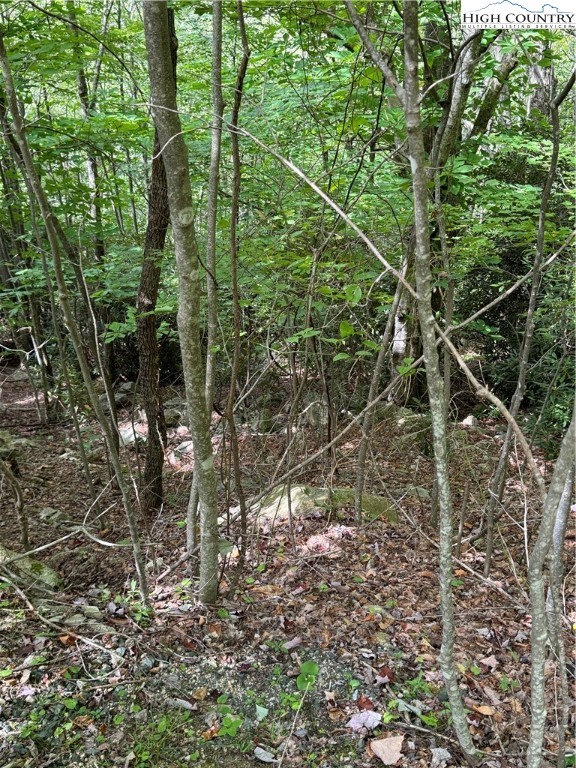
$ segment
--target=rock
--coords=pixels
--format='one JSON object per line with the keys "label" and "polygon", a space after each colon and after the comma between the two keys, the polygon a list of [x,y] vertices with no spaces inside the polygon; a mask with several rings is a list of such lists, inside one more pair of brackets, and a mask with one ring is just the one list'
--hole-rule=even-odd
{"label": "rock", "polygon": [[298,426],[309,426],[315,428],[324,428],[328,425],[329,417],[329,408],[327,403],[323,396],[319,396],[304,402],[305,406],[298,417]]}
{"label": "rock", "polygon": [[96,620],[97,619],[101,619],[103,615],[102,611],[96,606],[90,605],[84,605],[81,609],[84,616],[90,619]]}
{"label": "rock", "polygon": [[180,457],[189,454],[193,452],[193,440],[188,440],[183,442],[174,448],[174,454]]}
{"label": "rock", "polygon": [[175,428],[180,424],[180,420],[181,416],[180,412],[176,409],[171,408],[164,411],[165,424],[167,428]]}
{"label": "rock", "polygon": [[265,763],[273,763],[278,762],[272,753],[260,747],[256,747],[254,751],[254,757],[259,761]]}
{"label": "rock", "polygon": [[54,590],[60,585],[60,578],[56,571],[40,562],[29,557],[21,557],[13,562],[7,563],[16,557],[19,557],[18,553],[11,550],[0,544],[0,565],[6,562],[9,566],[10,570],[14,571],[26,584],[32,587],[36,584],[40,584],[42,587]]}
{"label": "rock", "polygon": [[137,442],[145,442],[146,439],[145,436],[136,431],[134,427],[130,425],[119,430],[120,442],[122,446],[126,447],[134,444]]}
{"label": "rock", "polygon": [[[330,504],[329,494],[327,490],[305,486],[292,486],[290,490],[290,509],[294,517],[303,516],[311,511],[319,508],[327,510]],[[256,508],[256,516],[261,519],[278,520],[288,519],[289,514],[288,495],[286,486],[282,485],[266,496]],[[398,518],[394,505],[386,499],[372,494],[363,494],[362,510],[371,519],[384,516],[393,522]],[[354,490],[347,488],[337,488],[332,490],[332,508],[338,509],[354,505]]]}
{"label": "rock", "polygon": [[21,382],[28,381],[28,375],[25,371],[21,370],[17,370],[13,372],[13,373],[6,377],[5,382]]}
{"label": "rock", "polygon": [[40,510],[39,515],[40,519],[51,525],[57,525],[63,521],[66,517],[64,512],[50,507],[45,507]]}
{"label": "rock", "polygon": [[460,422],[462,426],[469,427],[477,427],[478,425],[478,421],[476,417],[472,414],[470,414],[467,416]]}

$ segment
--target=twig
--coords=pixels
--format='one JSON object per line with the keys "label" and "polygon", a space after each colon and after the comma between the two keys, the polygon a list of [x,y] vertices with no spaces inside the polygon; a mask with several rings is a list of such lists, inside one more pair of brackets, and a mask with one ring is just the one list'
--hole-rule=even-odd
{"label": "twig", "polygon": [[304,691],[297,710],[294,717],[290,731],[285,741],[284,746],[282,753],[278,762],[278,768],[281,768],[285,756],[289,745],[290,740],[294,732],[299,715],[308,691],[310,686],[309,683]]}

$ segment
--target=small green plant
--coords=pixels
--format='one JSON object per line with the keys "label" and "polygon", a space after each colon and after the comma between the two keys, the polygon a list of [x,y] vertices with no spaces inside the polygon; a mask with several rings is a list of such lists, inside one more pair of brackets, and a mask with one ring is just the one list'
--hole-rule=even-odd
{"label": "small green plant", "polygon": [[315,685],[317,676],[319,669],[318,664],[309,660],[301,664],[300,668],[300,672],[296,680],[296,684],[299,691],[306,691]]}
{"label": "small green plant", "polygon": [[229,611],[225,608],[220,608],[217,610],[217,614],[218,618],[225,620],[229,618],[231,616],[230,615]]}
{"label": "small green plant", "polygon": [[228,698],[228,694],[223,694],[217,698],[217,709],[222,718],[219,730],[217,736],[226,736],[235,737],[239,729],[243,723],[243,719],[232,712],[232,708],[227,704]]}
{"label": "small green plant", "polygon": [[352,694],[361,686],[361,681],[355,678],[348,672],[346,675],[346,681],[349,689]]}
{"label": "small green plant", "polygon": [[510,678],[503,674],[500,679],[499,683],[500,685],[500,689],[504,692],[512,691],[518,689],[520,685],[519,681]]}
{"label": "small green plant", "polygon": [[[286,710],[286,708],[293,710],[298,710],[300,706],[301,700],[300,696],[297,694],[293,694],[285,692],[282,692],[280,697],[281,701],[281,710]],[[285,711],[280,714],[285,714]]]}
{"label": "small green plant", "polygon": [[420,695],[433,695],[433,690],[429,683],[423,679],[422,672],[419,672],[416,678],[404,682],[403,687],[406,693],[409,698],[416,698]]}
{"label": "small green plant", "polygon": [[[151,620],[151,610],[143,605],[140,592],[136,580],[132,579],[124,602],[128,604],[131,615],[135,622],[143,627],[148,626]],[[120,597],[116,602],[123,602]]]}

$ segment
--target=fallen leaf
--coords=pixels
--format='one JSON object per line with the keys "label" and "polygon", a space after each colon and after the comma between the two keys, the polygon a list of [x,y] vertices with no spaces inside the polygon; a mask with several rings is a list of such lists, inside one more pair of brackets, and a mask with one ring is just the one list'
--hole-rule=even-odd
{"label": "fallen leaf", "polygon": [[211,727],[202,733],[202,738],[207,741],[212,740],[218,735],[219,729],[219,725],[216,721]]}
{"label": "fallen leaf", "polygon": [[382,718],[381,714],[368,710],[363,711],[353,715],[346,724],[347,727],[354,731],[359,731],[365,728],[368,730],[372,730],[380,724]]}
{"label": "fallen leaf", "polygon": [[494,708],[487,705],[472,705],[472,709],[478,713],[487,716],[492,716],[497,712]]}
{"label": "fallen leaf", "polygon": [[376,684],[379,685],[389,683],[393,683],[395,679],[395,675],[393,670],[387,666],[381,666],[376,677]]}
{"label": "fallen leaf", "polygon": [[75,645],[76,643],[76,638],[72,636],[66,634],[58,637],[58,639],[63,645],[68,646]]}
{"label": "fallen leaf", "polygon": [[491,656],[481,659],[479,663],[493,670],[497,667],[499,663],[497,659],[496,659],[494,655],[491,655]]}
{"label": "fallen leaf", "polygon": [[402,756],[401,750],[404,738],[404,736],[389,737],[371,741],[370,746],[374,754],[381,760],[384,765],[392,766],[397,765]]}
{"label": "fallen leaf", "polygon": [[93,718],[89,716],[85,715],[80,715],[75,718],[73,722],[74,726],[83,728],[88,726],[93,723]]}
{"label": "fallen leaf", "polygon": [[370,698],[364,695],[360,695],[357,702],[359,710],[374,710],[375,705]]}
{"label": "fallen leaf", "polygon": [[451,753],[447,750],[443,748],[432,748],[431,752],[432,756],[432,760],[429,768],[445,768],[447,761],[452,759]]}
{"label": "fallen leaf", "polygon": [[299,635],[290,640],[283,643],[283,647],[285,650],[289,650],[298,647],[302,644],[302,639]]}
{"label": "fallen leaf", "polygon": [[336,693],[332,691],[324,691],[324,694],[326,702],[336,702]]}

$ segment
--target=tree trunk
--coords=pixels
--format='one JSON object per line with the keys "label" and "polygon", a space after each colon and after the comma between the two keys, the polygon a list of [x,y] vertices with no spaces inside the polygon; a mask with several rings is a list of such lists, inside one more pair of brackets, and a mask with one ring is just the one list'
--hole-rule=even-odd
{"label": "tree trunk", "polygon": [[[170,217],[166,177],[157,130],[154,139],[152,167],[148,196],[148,214],[142,266],[137,301],[137,329],[139,356],[139,379],[148,428],[145,463],[140,490],[140,502],[142,513],[148,518],[160,511],[163,500],[163,481],[162,474],[166,441],[166,430],[159,386],[159,354],[157,336],[157,324],[155,312],[159,289],[161,272],[160,259],[165,243]],[[174,9],[168,9],[168,22],[170,27],[171,59],[174,80],[176,75],[177,41],[174,28]]]}
{"label": "tree trunk", "polygon": [[418,297],[417,301],[430,404],[440,521],[440,590],[443,624],[440,664],[447,690],[455,730],[462,748],[468,760],[475,761],[480,757],[469,733],[456,673],[454,656],[455,626],[452,587],[453,572],[452,560],[453,515],[446,441],[446,414],[444,404],[444,387],[436,341],[431,292],[431,265],[429,219],[428,171],[425,156],[423,131],[421,122],[418,65],[419,38],[418,31],[418,19],[419,7],[417,3],[404,3],[404,15],[405,113],[412,177],[415,242],[415,274]]}
{"label": "tree trunk", "polygon": [[188,153],[177,108],[175,84],[170,57],[170,40],[167,5],[160,0],[150,0],[143,5],[144,21],[153,114],[160,141],[167,181],[168,195],[179,279],[179,297],[178,326],[187,399],[195,457],[194,472],[197,478],[200,503],[201,551],[199,597],[204,604],[213,604],[217,598],[218,580],[218,539],[216,482],[210,432],[210,423],[205,394],[205,372],[200,341],[200,284],[198,251],[194,223],[194,209],[189,174]]}

